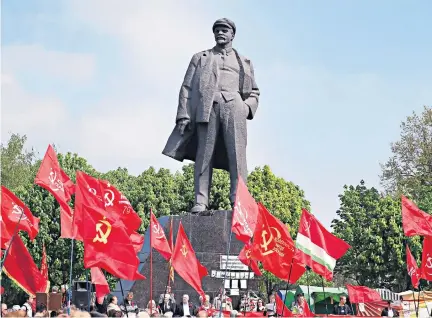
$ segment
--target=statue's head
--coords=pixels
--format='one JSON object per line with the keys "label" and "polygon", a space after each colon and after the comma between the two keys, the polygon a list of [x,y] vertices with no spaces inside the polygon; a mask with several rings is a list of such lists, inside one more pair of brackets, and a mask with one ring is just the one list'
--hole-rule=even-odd
{"label": "statue's head", "polygon": [[224,46],[233,41],[236,31],[236,27],[233,21],[230,20],[226,18],[221,18],[223,19],[218,19],[213,25],[213,31],[217,45],[222,46]]}

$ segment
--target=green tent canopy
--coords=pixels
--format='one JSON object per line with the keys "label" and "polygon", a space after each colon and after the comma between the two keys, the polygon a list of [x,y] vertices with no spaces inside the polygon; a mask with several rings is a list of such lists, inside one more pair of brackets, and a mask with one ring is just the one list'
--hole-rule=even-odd
{"label": "green tent canopy", "polygon": [[295,299],[297,295],[303,293],[306,300],[310,305],[310,309],[316,313],[325,313],[326,309],[325,308],[326,302],[328,307],[329,313],[332,309],[332,303],[328,300],[324,302],[325,299],[329,299],[331,297],[335,303],[340,301],[340,295],[348,295],[346,288],[341,288],[325,287],[323,292],[323,287],[313,286],[309,286],[309,294],[308,291],[308,286],[304,285],[300,285],[294,290],[288,290],[287,294],[285,298],[285,290],[279,291],[280,295],[283,301],[285,299],[285,303],[291,310],[291,306]]}

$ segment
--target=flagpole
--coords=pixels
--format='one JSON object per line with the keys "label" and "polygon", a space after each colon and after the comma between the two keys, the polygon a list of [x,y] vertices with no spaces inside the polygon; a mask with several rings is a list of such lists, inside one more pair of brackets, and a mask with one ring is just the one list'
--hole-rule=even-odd
{"label": "flagpole", "polygon": [[226,261],[225,272],[223,283],[223,287],[220,302],[221,300],[221,303],[219,311],[219,317],[222,317],[222,311],[223,299],[225,292],[225,284],[227,275],[229,258],[231,244],[232,236],[232,230],[230,230],[230,234],[227,247],[227,253],[226,257],[227,257]]}
{"label": "flagpole", "polygon": [[153,299],[153,260],[152,249],[153,251],[152,244],[152,230],[153,232],[152,225],[152,209],[150,208],[150,250],[150,292],[151,310],[151,314],[153,314],[153,305],[152,307]]}
{"label": "flagpole", "polygon": [[119,279],[120,286],[123,300],[123,305],[126,311],[126,317],[128,317],[128,312],[127,307],[124,302],[125,296],[124,298],[124,293],[121,279]]}
{"label": "flagpole", "polygon": [[89,313],[90,311],[90,286],[92,285],[89,285],[89,271],[91,270],[87,269],[86,272],[86,279],[87,295],[88,304],[87,309]]}
{"label": "flagpole", "polygon": [[328,316],[328,308],[326,298],[326,296],[324,284],[324,280],[322,276],[321,275],[322,281],[322,285],[324,296],[325,305],[326,309],[326,316]]}
{"label": "flagpole", "polygon": [[18,228],[21,220],[24,213],[24,209],[22,209],[19,220],[14,229],[13,234],[7,248],[5,252],[5,256],[4,256],[2,261],[1,264],[0,268],[0,272],[2,271],[5,260],[8,255],[9,250],[15,237],[18,233]]}
{"label": "flagpole", "polygon": [[308,266],[306,266],[306,277],[307,281],[308,295],[308,302],[309,308],[311,307],[310,300],[310,290],[309,275],[309,271],[312,269]]}
{"label": "flagpole", "polygon": [[285,295],[284,297],[282,311],[281,315],[283,318],[284,310],[286,306],[285,304],[288,291],[288,289],[290,284],[290,280],[292,271],[292,267],[294,258],[294,253],[291,260],[291,262],[290,269],[287,284],[285,291]]}
{"label": "flagpole", "polygon": [[417,307],[415,299],[415,293],[414,289],[415,289],[413,286],[413,292],[412,290],[413,295],[413,299],[416,315],[417,318],[418,316],[417,311]]}
{"label": "flagpole", "polygon": [[417,307],[416,316],[418,317],[419,310],[420,304],[419,305],[420,298],[421,288],[420,284],[421,286],[421,282],[419,282],[418,291]]}
{"label": "flagpole", "polygon": [[[424,291],[423,293],[423,297],[422,295],[423,299],[424,303],[425,301],[426,309],[429,317],[430,315],[431,317],[431,312],[430,314],[429,309],[427,305],[426,304],[426,300],[424,295]],[[419,284],[419,289],[420,293],[421,291],[420,287],[421,288],[420,286],[420,282]]]}
{"label": "flagpole", "polygon": [[[252,259],[250,259],[248,267],[247,285],[246,299],[249,304],[250,301],[249,296],[249,285],[250,275]],[[246,313],[246,305],[247,303],[245,303],[244,308],[244,317]]]}
{"label": "flagpole", "polygon": [[70,263],[70,269],[69,288],[69,294],[68,292],[69,297],[67,309],[68,313],[69,316],[71,312],[72,293],[73,288],[72,283],[73,262],[74,243],[74,238],[72,238],[71,240],[71,244]]}

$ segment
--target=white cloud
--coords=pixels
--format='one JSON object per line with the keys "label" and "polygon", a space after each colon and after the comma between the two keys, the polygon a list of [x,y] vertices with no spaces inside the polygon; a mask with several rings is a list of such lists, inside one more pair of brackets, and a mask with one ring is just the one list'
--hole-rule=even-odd
{"label": "white cloud", "polygon": [[52,97],[32,95],[22,89],[14,77],[8,74],[2,74],[2,94],[1,98],[2,108],[1,124],[2,141],[8,140],[9,133],[18,133],[28,135],[30,145],[54,142],[53,138],[58,135],[60,127],[65,127],[67,123],[68,112],[64,104],[58,98]]}
{"label": "white cloud", "polygon": [[88,54],[70,53],[49,50],[38,44],[32,45],[11,45],[2,47],[2,60],[3,72],[7,74],[12,74],[20,72],[29,72],[51,76],[55,78],[66,79],[78,82],[89,81],[92,79],[95,71],[95,60],[94,56]]}

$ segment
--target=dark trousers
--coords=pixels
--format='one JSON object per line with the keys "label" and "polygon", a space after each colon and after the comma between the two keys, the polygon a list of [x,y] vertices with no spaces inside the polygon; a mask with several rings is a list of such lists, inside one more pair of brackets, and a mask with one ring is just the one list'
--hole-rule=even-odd
{"label": "dark trousers", "polygon": [[209,207],[209,196],[212,177],[212,167],[214,152],[218,136],[222,133],[228,157],[230,178],[230,201],[233,203],[235,199],[236,190],[239,174],[246,184],[247,176],[246,150],[247,142],[247,126],[246,122],[249,111],[248,107],[237,93],[232,100],[226,101],[221,95],[213,105],[208,123],[197,123],[198,146],[195,164],[195,204],[201,204]]}

